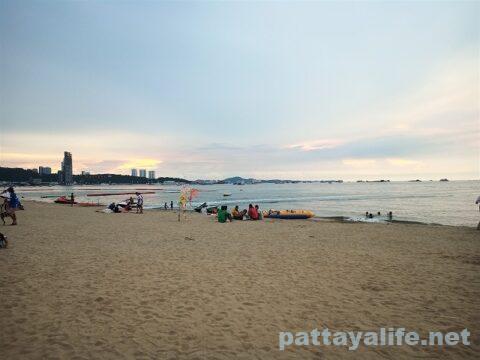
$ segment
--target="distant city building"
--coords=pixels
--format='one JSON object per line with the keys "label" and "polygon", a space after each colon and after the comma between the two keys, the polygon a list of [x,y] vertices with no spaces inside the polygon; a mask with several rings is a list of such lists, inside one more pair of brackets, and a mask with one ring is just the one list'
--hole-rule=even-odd
{"label": "distant city building", "polygon": [[38,173],[41,175],[51,175],[51,169],[52,168],[48,167],[39,166]]}
{"label": "distant city building", "polygon": [[63,185],[72,185],[73,183],[73,165],[72,156],[70,152],[64,152],[64,158],[61,164],[61,175],[60,179],[62,180],[58,181]]}
{"label": "distant city building", "polygon": [[81,171],[81,175],[90,175],[90,172],[88,171]]}
{"label": "distant city building", "polygon": [[39,169],[33,168],[32,170],[33,172],[38,174],[39,173],[38,170]]}
{"label": "distant city building", "polygon": [[136,177],[137,175],[137,169],[131,169],[131,176],[132,176]]}
{"label": "distant city building", "polygon": [[148,171],[148,178],[151,179],[155,179],[155,171]]}
{"label": "distant city building", "polygon": [[139,172],[139,176],[142,177],[146,178],[147,176],[147,174],[146,169],[140,169]]}

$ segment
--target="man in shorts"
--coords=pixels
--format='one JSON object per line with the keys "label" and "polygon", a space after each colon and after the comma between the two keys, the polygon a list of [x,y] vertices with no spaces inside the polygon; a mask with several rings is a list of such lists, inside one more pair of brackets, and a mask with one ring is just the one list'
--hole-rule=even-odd
{"label": "man in shorts", "polygon": [[138,192],[136,192],[137,200],[137,213],[143,214],[143,202],[144,202],[142,194]]}

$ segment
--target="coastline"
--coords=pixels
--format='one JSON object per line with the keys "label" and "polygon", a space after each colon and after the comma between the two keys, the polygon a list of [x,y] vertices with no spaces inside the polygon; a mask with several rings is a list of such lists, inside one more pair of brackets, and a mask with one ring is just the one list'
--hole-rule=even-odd
{"label": "coastline", "polygon": [[[178,222],[176,211],[146,211],[143,215],[95,213],[95,209],[27,201],[24,205],[27,210],[18,212],[19,226],[0,226],[0,231],[9,237],[9,249],[0,249],[0,290],[3,295],[0,310],[0,325],[4,331],[0,344],[5,358],[186,358],[243,358],[288,359],[294,355],[303,358],[349,358],[353,359],[430,357],[441,355],[453,358],[476,358],[480,354],[478,302],[480,291],[478,272],[480,264],[480,237],[476,229],[464,227],[406,224],[341,223],[334,221],[283,220],[243,221],[220,224],[212,217],[189,213],[186,221]],[[472,334],[472,345],[447,347],[363,347],[353,352],[341,347],[292,347],[282,352],[278,351],[278,333],[282,331],[300,331],[327,326],[334,331],[364,330],[393,326],[418,331],[460,331],[467,327]]]}
{"label": "coastline", "polygon": [[[263,184],[242,187],[226,185],[210,186],[211,185],[199,186],[199,194],[192,202],[193,207],[205,202],[210,205],[227,205],[231,210],[236,204],[245,209],[250,203],[259,205],[261,209],[302,209],[312,211],[319,217],[348,217],[354,220],[378,221],[366,219],[364,215],[366,211],[376,214],[380,211],[384,216],[377,218],[382,221],[387,220],[387,213],[393,210],[393,219],[399,221],[412,221],[426,223],[435,223],[447,225],[476,227],[478,223],[478,208],[474,203],[480,181],[454,181],[446,183],[426,183],[392,182],[386,188],[384,184],[372,183],[368,185],[354,183],[332,184],[287,184],[283,185]],[[50,203],[56,196],[69,195],[73,191],[78,202],[99,202],[106,205],[125,200],[126,196],[91,196],[97,193],[116,193],[126,191],[134,192],[140,189],[148,191],[148,186],[114,186],[94,187],[95,191],[86,186],[73,186],[69,188],[63,187],[55,187],[39,191],[30,191],[26,188],[18,191],[26,199],[40,199]],[[165,189],[145,196],[146,208],[162,208],[164,203],[178,202],[178,186],[152,186],[151,189]],[[230,197],[223,197],[223,193],[232,193]]]}
{"label": "coastline", "polygon": [[[367,218],[360,220],[347,216],[315,216],[309,219],[298,219],[293,221],[323,222],[327,221],[351,224],[398,224],[413,225],[436,226],[445,226],[450,227],[470,229],[474,228],[473,226],[453,225],[443,224],[431,222],[431,223],[408,220],[383,220],[374,221],[378,218],[372,218],[375,220],[370,222]],[[149,212],[163,212],[170,213],[179,211],[176,207],[172,210],[170,208],[166,209],[160,206],[150,207],[148,206],[144,208],[144,211]],[[26,203],[30,202],[42,204],[48,204],[58,206],[68,206],[70,205],[65,205],[50,203],[45,201],[33,200],[25,200]],[[89,207],[97,209],[103,209],[107,207],[107,204],[93,204]],[[293,220],[277,219],[267,219],[270,221],[285,221],[290,222]],[[186,209],[185,211],[190,214],[195,214],[196,212],[192,209]],[[213,216],[202,213],[198,215],[214,218]],[[75,207],[79,207],[76,204]],[[235,220],[236,223],[239,220]]]}

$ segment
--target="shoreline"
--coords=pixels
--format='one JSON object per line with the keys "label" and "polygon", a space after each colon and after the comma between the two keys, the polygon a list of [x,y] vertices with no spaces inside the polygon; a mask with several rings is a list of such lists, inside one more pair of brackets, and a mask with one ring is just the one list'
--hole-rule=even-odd
{"label": "shoreline", "polygon": [[[408,220],[390,220],[368,221],[369,219],[365,218],[366,221],[358,220],[353,220],[352,217],[346,216],[316,216],[309,219],[297,219],[293,220],[279,219],[268,219],[271,221],[275,220],[276,221],[283,220],[281,221],[294,222],[304,221],[317,222],[328,221],[341,223],[354,224],[403,224],[412,225],[435,226],[439,226],[470,229],[476,229],[476,226],[454,225],[435,223],[431,223]],[[146,206],[143,211],[150,212],[175,212],[176,215],[179,208],[169,209],[171,208],[165,209],[162,207],[152,207]],[[21,199],[27,204],[30,202],[34,203],[52,205],[63,207],[71,207],[69,204],[59,204],[38,200],[29,200]],[[109,205],[103,204],[93,204],[88,207],[98,209],[107,207]],[[186,213],[197,213],[192,209],[186,209]],[[209,217],[213,216],[202,213],[200,214]],[[74,207],[83,207],[81,206],[75,205]],[[238,222],[240,220],[234,220],[234,222]]]}

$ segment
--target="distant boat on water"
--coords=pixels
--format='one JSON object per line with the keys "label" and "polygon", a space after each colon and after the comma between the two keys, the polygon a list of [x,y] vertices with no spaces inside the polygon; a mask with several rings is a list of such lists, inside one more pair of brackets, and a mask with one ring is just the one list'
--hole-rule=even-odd
{"label": "distant boat on water", "polygon": [[444,179],[440,179],[439,181],[442,182],[446,182],[450,181],[446,178],[442,178]]}

